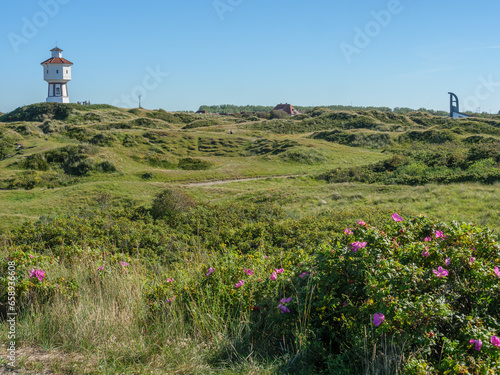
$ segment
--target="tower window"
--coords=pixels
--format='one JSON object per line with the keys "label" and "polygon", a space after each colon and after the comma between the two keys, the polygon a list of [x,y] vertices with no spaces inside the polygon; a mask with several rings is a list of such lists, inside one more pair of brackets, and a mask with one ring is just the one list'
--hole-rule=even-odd
{"label": "tower window", "polygon": [[56,70],[56,74],[58,74],[58,70]]}
{"label": "tower window", "polygon": [[66,70],[66,74],[68,74],[68,70]]}

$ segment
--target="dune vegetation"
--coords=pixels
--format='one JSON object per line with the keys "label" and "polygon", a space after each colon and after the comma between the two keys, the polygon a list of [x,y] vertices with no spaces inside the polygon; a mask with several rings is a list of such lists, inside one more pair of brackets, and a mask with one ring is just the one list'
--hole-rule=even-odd
{"label": "dune vegetation", "polygon": [[[309,107],[299,116],[274,118],[261,107],[252,112],[221,106],[211,110],[230,114],[217,115],[138,109],[127,110],[106,105],[79,106],[43,103],[20,108],[0,117],[0,263],[0,312],[3,322],[2,341],[9,343],[9,312],[16,311],[16,370],[22,373],[97,374],[500,374],[500,248],[499,243],[500,115],[454,120],[430,111]],[[0,353],[3,366],[9,362],[7,346]]]}

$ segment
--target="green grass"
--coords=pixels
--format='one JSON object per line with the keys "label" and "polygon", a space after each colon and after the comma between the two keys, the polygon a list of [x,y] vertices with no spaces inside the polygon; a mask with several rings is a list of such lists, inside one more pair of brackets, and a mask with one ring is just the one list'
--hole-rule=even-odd
{"label": "green grass", "polygon": [[477,183],[470,183],[443,185],[432,184],[424,186],[390,186],[371,184],[350,183],[330,184],[310,178],[300,178],[276,179],[271,178],[255,181],[237,182],[221,185],[197,187],[189,187],[189,194],[198,199],[206,199],[213,202],[226,204],[231,202],[246,203],[272,203],[280,205],[293,215],[316,214],[326,211],[356,210],[368,207],[421,214],[441,220],[454,220],[470,222],[500,231],[500,212],[493,207],[498,207],[497,198],[500,193],[500,184],[484,185]]}

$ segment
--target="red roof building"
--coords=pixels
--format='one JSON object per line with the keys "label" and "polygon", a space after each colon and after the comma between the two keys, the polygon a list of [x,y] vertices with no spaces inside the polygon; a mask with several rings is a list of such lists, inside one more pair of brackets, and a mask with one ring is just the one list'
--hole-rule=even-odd
{"label": "red roof building", "polygon": [[292,116],[294,116],[299,114],[301,113],[290,104],[284,104],[280,103],[280,104],[276,106],[273,110],[274,111],[282,111]]}

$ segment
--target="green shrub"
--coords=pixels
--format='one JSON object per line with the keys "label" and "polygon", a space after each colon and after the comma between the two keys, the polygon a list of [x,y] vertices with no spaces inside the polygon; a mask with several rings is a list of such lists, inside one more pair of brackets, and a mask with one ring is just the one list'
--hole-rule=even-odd
{"label": "green shrub", "polygon": [[[165,169],[175,169],[179,166],[172,161],[167,158],[161,157],[156,157],[150,156],[145,159],[145,160],[149,166]],[[142,161],[139,158],[138,162]]]}
{"label": "green shrub", "polygon": [[32,154],[27,157],[22,163],[21,161],[21,166],[25,169],[41,171],[47,171],[49,168],[49,164],[46,159],[44,154]]}
{"label": "green shrub", "polygon": [[0,161],[6,159],[14,150],[14,144],[8,140],[4,139],[5,138],[0,138]]}
{"label": "green shrub", "polygon": [[473,172],[482,173],[493,171],[494,171],[497,164],[492,158],[487,158],[489,159],[484,159],[478,160],[473,163],[469,166],[468,170]]}
{"label": "green shrub", "polygon": [[399,142],[403,143],[408,141],[413,142],[421,142],[435,144],[442,144],[448,142],[453,142],[456,140],[456,136],[451,133],[452,132],[446,131],[429,130],[427,131],[410,131],[404,134],[399,137]]}
{"label": "green shrub", "polygon": [[321,152],[313,148],[307,147],[293,147],[284,152],[279,155],[280,159],[287,162],[293,162],[303,164],[314,165],[312,164],[326,163],[328,160],[326,156]]}
{"label": "green shrub", "polygon": [[222,124],[221,123],[221,122],[216,119],[202,119],[200,120],[196,120],[184,126],[182,129],[192,129],[196,128],[213,126]]}
{"label": "green shrub", "polygon": [[[178,114],[174,113],[168,112],[162,109],[161,109],[147,113],[147,116],[153,118],[168,122],[169,123],[173,124],[177,124],[184,123],[187,118],[183,116],[179,116]],[[193,119],[194,118],[189,119],[192,121]]]}
{"label": "green shrub", "polygon": [[85,113],[84,116],[83,115],[85,121],[90,122],[101,122],[102,118],[100,114],[94,113],[88,112],[90,113]]}
{"label": "green shrub", "polygon": [[137,108],[134,108],[129,110],[126,112],[133,114],[137,116],[140,116],[141,114],[141,110]]}
{"label": "green shrub", "polygon": [[284,111],[278,110],[273,110],[270,112],[269,119],[286,119],[290,117],[290,115]]}
{"label": "green shrub", "polygon": [[384,147],[392,144],[391,136],[386,133],[347,132],[339,130],[332,130],[334,131],[322,132],[317,132],[310,136],[312,139],[322,139],[330,142],[334,142],[355,147]]}
{"label": "green shrub", "polygon": [[154,119],[148,118],[142,117],[144,118],[140,118],[130,121],[129,124],[130,125],[134,127],[158,128],[169,128],[169,125],[165,122]]}
{"label": "green shrub", "polygon": [[82,111],[96,110],[100,110],[113,109],[117,110],[118,108],[114,106],[106,104],[99,104],[85,105],[74,103],[70,103],[68,104],[64,104],[70,108]]}
{"label": "green shrub", "polygon": [[277,155],[282,153],[290,149],[299,145],[296,141],[287,140],[281,141],[272,141],[264,138],[262,139],[258,139],[247,146],[247,151],[252,154],[260,155],[264,155],[268,154],[273,155]]}
{"label": "green shrub", "polygon": [[468,156],[468,161],[474,161],[491,158],[497,162],[500,162],[500,142],[485,143],[474,145],[469,149]]}
{"label": "green shrub", "polygon": [[90,139],[89,143],[99,146],[103,147],[108,146],[112,146],[113,142],[116,141],[116,137],[114,135],[107,133],[99,133]]}
{"label": "green shrub", "polygon": [[130,134],[126,134],[122,142],[123,146],[128,147],[132,147],[136,146],[141,143],[142,143],[143,140],[139,137],[135,135]]}
{"label": "green shrub", "polygon": [[[12,246],[9,250],[9,258],[0,260],[0,269],[2,269],[2,277],[0,277],[0,315],[6,316],[7,312],[17,314],[25,310],[34,303],[44,304],[56,295],[64,297],[70,302],[76,295],[78,289],[78,285],[74,279],[69,279],[60,277],[56,278],[52,277],[50,271],[54,269],[58,261],[58,258],[39,254],[33,255],[33,252],[25,252]],[[43,272],[41,281],[35,276],[31,276],[30,270],[39,270]],[[15,305],[9,308],[8,299],[11,291],[15,297]],[[14,270],[16,276],[11,279],[9,276],[9,269]],[[9,288],[8,285],[10,280],[15,280],[15,287]]]}
{"label": "green shrub", "polygon": [[24,123],[22,123],[22,124],[15,127],[15,131],[20,134],[24,136],[40,137],[44,134],[43,133],[39,127],[34,124]]}
{"label": "green shrub", "polygon": [[102,161],[104,162],[97,163],[93,169],[99,172],[109,173],[116,172],[117,170],[113,163],[112,163],[108,161]]}
{"label": "green shrub", "polygon": [[12,122],[23,121],[34,122],[32,121],[40,122],[46,119],[52,119],[64,121],[68,118],[72,111],[72,107],[68,104],[54,103],[39,103],[31,105],[17,108],[17,109],[3,116],[0,120],[3,122]]}
{"label": "green shrub", "polygon": [[[168,307],[167,311],[178,311],[192,304],[197,310],[191,316],[202,333],[211,337],[219,320],[228,326],[245,316],[245,343],[273,357],[283,354],[283,347],[291,347],[303,353],[301,359],[310,365],[314,363],[319,371],[329,368],[334,373],[374,373],[391,368],[391,373],[422,374],[429,370],[439,373],[496,373],[500,370],[500,349],[490,343],[490,338],[500,332],[500,286],[495,268],[500,262],[500,246],[495,242],[491,231],[460,223],[445,224],[414,216],[377,227],[360,221],[336,236],[330,233],[330,242],[304,248],[298,247],[291,251],[274,251],[268,247],[259,246],[248,253],[228,249],[212,257],[207,264],[193,270],[191,279],[181,284],[168,281],[156,285],[148,295],[152,317]],[[475,350],[470,340],[482,340],[483,346],[480,351]],[[384,318],[379,326],[374,324],[374,314],[383,314]],[[212,325],[202,316],[217,316]],[[254,230],[262,232],[265,227],[263,223]]]}
{"label": "green shrub", "polygon": [[69,186],[75,184],[76,180],[66,174],[53,171],[46,172],[33,170],[29,170],[24,172],[18,173],[12,178],[4,180],[0,180],[0,189],[10,190],[21,189],[31,190],[32,189],[41,187],[50,188],[54,188],[64,186]]}
{"label": "green shrub", "polygon": [[195,158],[182,158],[184,159],[180,159],[178,164],[178,168],[185,170],[206,170],[211,168],[213,164],[211,162]]}
{"label": "green shrub", "polygon": [[69,126],[61,133],[64,135],[70,138],[79,140],[81,142],[88,142],[92,139],[94,132],[86,128],[79,126]]}
{"label": "green shrub", "polygon": [[470,145],[482,143],[491,143],[498,142],[498,140],[496,138],[480,136],[478,135],[474,135],[476,136],[471,136],[464,139],[463,138],[463,143],[469,144]]}
{"label": "green shrub", "polygon": [[79,146],[68,146],[46,152],[45,157],[48,163],[53,164],[58,164],[67,174],[77,176],[82,176],[86,175],[95,168],[95,162],[88,157],[97,153],[97,149],[96,146],[90,145],[81,145]]}
{"label": "green shrub", "polygon": [[169,221],[175,220],[175,218],[181,214],[190,210],[195,204],[194,200],[186,194],[174,189],[166,189],[158,194],[155,198],[152,205],[151,212],[152,216],[156,219],[166,219]]}

